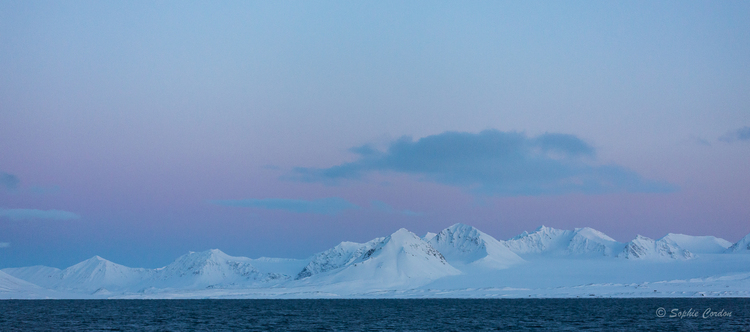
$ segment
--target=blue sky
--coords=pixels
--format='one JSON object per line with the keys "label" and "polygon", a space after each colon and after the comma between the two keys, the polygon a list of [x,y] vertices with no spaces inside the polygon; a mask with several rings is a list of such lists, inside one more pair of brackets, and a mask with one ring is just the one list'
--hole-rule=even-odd
{"label": "blue sky", "polygon": [[0,7],[0,267],[44,264],[62,268],[96,255],[130,266],[159,267],[185,252],[219,248],[233,255],[305,257],[344,241],[365,241],[405,227],[418,233],[433,232],[457,222],[471,224],[502,240],[543,225],[561,228],[592,226],[623,242],[639,234],[657,238],[669,232],[720,236],[734,242],[749,232],[750,96],[750,6],[747,2],[669,1],[576,2],[436,1],[290,2],[70,2],[4,1]]}

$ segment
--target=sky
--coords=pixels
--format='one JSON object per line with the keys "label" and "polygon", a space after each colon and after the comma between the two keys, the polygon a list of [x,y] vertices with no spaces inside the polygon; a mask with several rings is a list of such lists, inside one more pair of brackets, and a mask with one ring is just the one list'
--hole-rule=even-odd
{"label": "sky", "polygon": [[96,255],[127,266],[156,268],[168,264],[183,253],[217,248],[236,256],[305,258],[345,241],[363,242],[406,228],[422,236],[461,221],[502,240],[543,225],[563,229],[590,226],[624,243],[639,234],[657,239],[669,233],[718,236],[734,242],[750,232],[750,2],[744,1],[356,1],[104,1],[1,1],[0,6],[0,268],[39,265],[64,268]]}

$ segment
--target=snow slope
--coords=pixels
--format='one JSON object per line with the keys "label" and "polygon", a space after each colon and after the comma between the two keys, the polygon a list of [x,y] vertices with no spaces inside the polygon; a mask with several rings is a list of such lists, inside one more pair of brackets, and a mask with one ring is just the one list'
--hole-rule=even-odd
{"label": "snow slope", "polygon": [[695,254],[720,253],[724,251],[732,245],[732,243],[723,239],[712,236],[693,236],[681,234],[676,234],[670,233],[659,240],[671,245],[676,246],[689,251]]}
{"label": "snow slope", "polygon": [[255,259],[249,259],[249,263],[253,265],[259,272],[266,274],[279,274],[294,277],[310,262],[311,258],[305,259],[274,258],[273,258],[263,257]]}
{"label": "snow slope", "polygon": [[12,276],[45,288],[54,288],[58,283],[60,278],[61,270],[56,268],[38,265],[37,266],[14,268],[8,268],[1,270],[4,272]]}
{"label": "snow slope", "polygon": [[451,265],[458,267],[471,264],[471,265],[498,269],[506,268],[517,263],[523,262],[523,259],[509,249],[502,243],[491,236],[471,226],[458,223],[443,230],[439,233],[431,237],[429,241],[430,245],[439,251]]}
{"label": "snow slope", "polygon": [[729,247],[726,251],[726,252],[731,253],[750,253],[750,233],[736,243]]}
{"label": "snow slope", "polygon": [[656,241],[650,238],[639,235],[637,235],[635,239],[629,242],[623,250],[617,256],[622,258],[631,259],[690,259],[695,256],[689,251],[681,248],[677,245],[668,241],[661,239]]}
{"label": "snow slope", "polygon": [[81,298],[79,294],[63,293],[57,292],[28,282],[19,278],[14,277],[4,272],[0,271],[0,299],[49,299],[72,298]]}

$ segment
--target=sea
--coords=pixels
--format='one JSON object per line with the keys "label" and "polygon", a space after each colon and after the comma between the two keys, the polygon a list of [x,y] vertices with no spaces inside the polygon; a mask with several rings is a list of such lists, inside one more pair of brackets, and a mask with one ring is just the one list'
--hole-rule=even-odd
{"label": "sea", "polygon": [[0,300],[0,331],[485,331],[529,331],[537,330],[560,331],[750,331],[750,298],[664,298],[630,299],[589,298],[585,299],[310,299],[288,300],[48,300]]}

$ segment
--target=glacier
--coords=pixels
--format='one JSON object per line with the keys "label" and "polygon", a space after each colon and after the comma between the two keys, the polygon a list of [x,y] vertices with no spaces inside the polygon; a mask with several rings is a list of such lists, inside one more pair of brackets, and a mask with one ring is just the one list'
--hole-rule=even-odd
{"label": "glacier", "polygon": [[344,242],[304,259],[230,256],[218,249],[187,253],[166,266],[154,269],[126,267],[96,256],[64,269],[42,266],[7,268],[0,270],[0,299],[90,299],[203,298],[491,298],[612,297],[677,297],[706,296],[750,297],[750,254],[750,234],[734,244],[712,236],[695,236],[671,233],[656,240],[640,235],[626,243],[616,241],[600,231],[587,227],[565,230],[542,226],[530,233],[526,232],[507,240],[498,240],[474,227],[459,223],[435,233],[428,233],[422,237],[402,228],[389,235],[362,243]]}

